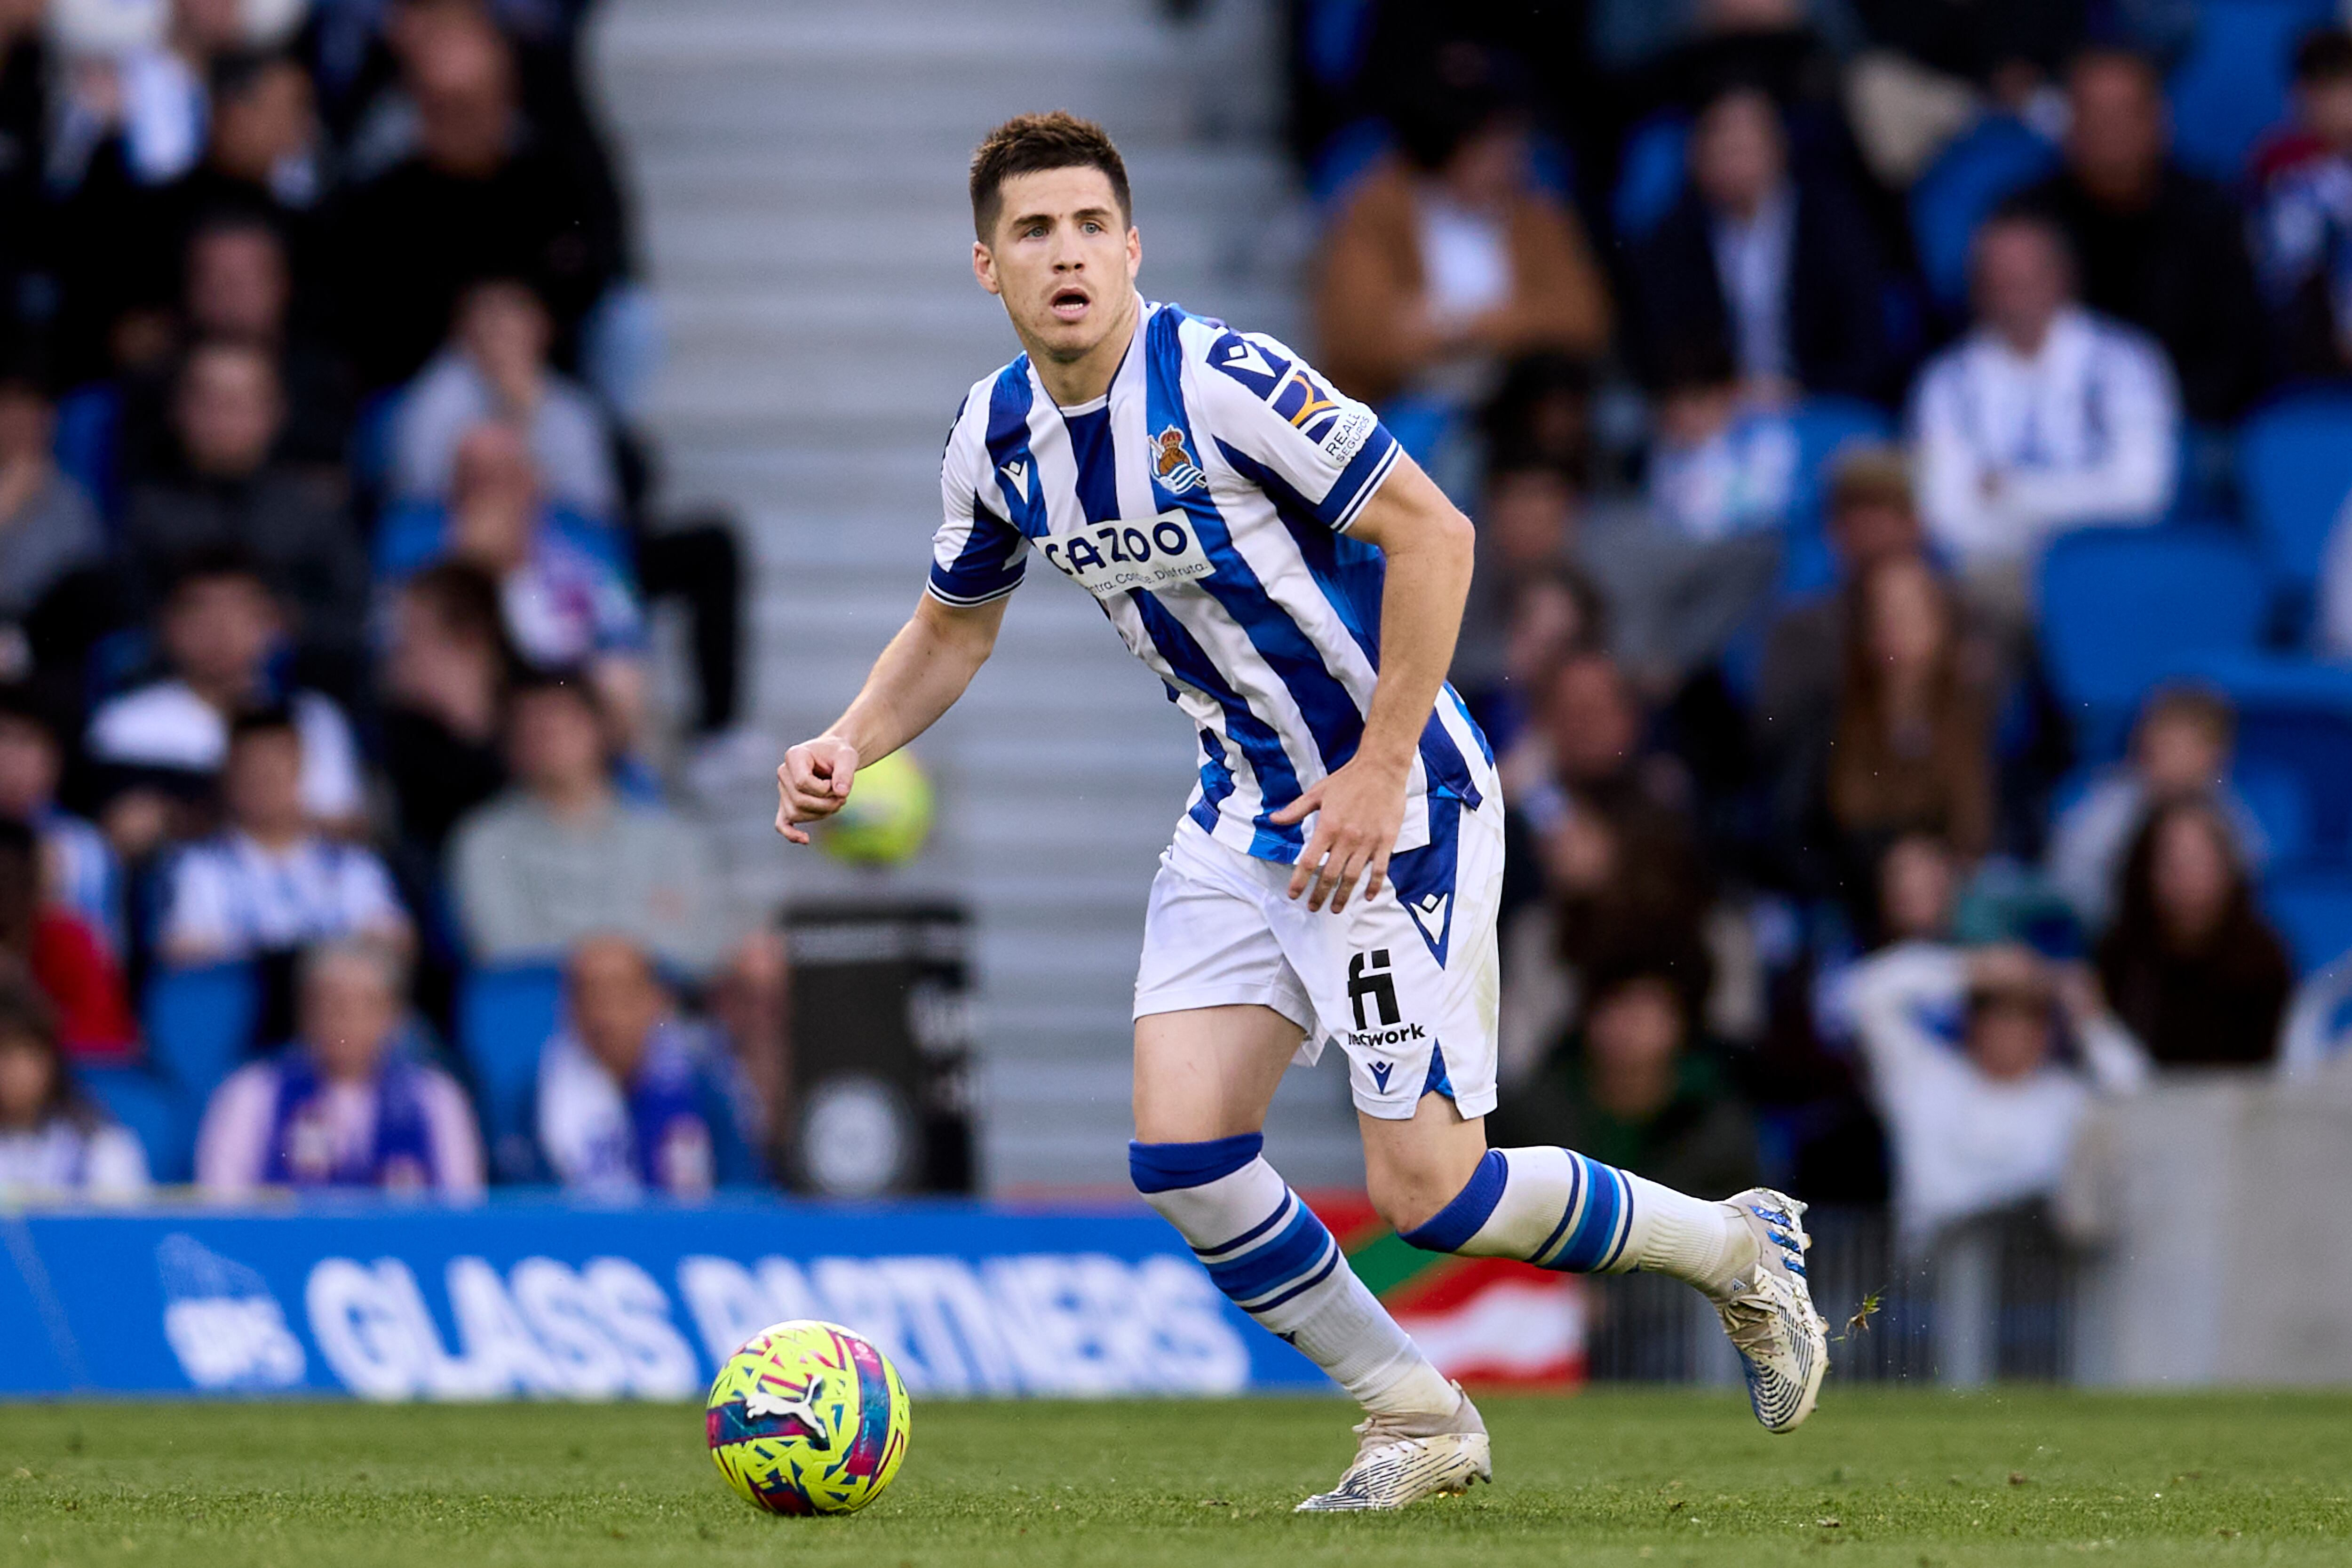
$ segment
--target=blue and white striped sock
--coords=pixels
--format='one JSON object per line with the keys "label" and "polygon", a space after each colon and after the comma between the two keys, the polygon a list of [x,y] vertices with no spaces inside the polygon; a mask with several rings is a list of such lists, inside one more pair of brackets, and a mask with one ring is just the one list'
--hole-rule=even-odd
{"label": "blue and white striped sock", "polygon": [[1293,1344],[1370,1411],[1446,1414],[1456,1408],[1458,1395],[1352,1271],[1327,1228],[1262,1158],[1263,1136],[1253,1132],[1204,1142],[1129,1144],[1131,1177],[1141,1194],[1183,1235],[1222,1290],[1266,1329]]}
{"label": "blue and white striped sock", "polygon": [[1403,1240],[1429,1251],[1523,1259],[1548,1268],[1573,1272],[1656,1271],[1715,1291],[1735,1278],[1752,1248],[1746,1228],[1724,1204],[1697,1199],[1565,1149],[1539,1147],[1489,1151],[1465,1189],[1434,1216],[1403,1236]]}

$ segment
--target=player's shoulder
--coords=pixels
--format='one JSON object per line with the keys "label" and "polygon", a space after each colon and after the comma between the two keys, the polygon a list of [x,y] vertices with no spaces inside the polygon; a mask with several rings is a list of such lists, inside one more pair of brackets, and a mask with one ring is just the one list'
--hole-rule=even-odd
{"label": "player's shoulder", "polygon": [[1202,373],[1195,380],[1212,396],[1236,392],[1264,404],[1274,400],[1286,384],[1298,374],[1313,374],[1302,356],[1273,334],[1239,329],[1215,318],[1191,314],[1175,306],[1161,307],[1174,315],[1177,342],[1188,364]]}
{"label": "player's shoulder", "polygon": [[965,393],[948,428],[942,456],[944,466],[984,458],[991,426],[1008,419],[1025,419],[1031,391],[1029,360],[1024,353],[973,382]]}
{"label": "player's shoulder", "polygon": [[1200,406],[1216,431],[1232,433],[1246,447],[1281,446],[1284,441],[1301,441],[1322,448],[1328,458],[1343,466],[1371,437],[1378,422],[1372,411],[1339,391],[1296,350],[1271,334],[1234,329],[1223,322],[1193,317],[1179,330],[1197,367],[1192,379]]}

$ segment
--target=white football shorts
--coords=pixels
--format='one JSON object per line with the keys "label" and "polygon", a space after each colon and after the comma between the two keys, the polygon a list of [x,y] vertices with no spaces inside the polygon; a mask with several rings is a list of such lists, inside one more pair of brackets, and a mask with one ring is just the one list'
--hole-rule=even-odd
{"label": "white football shorts", "polygon": [[1502,807],[1492,796],[1475,810],[1446,797],[1433,797],[1429,844],[1391,857],[1388,884],[1375,899],[1318,913],[1286,896],[1293,868],[1252,858],[1216,841],[1187,818],[1164,853],[1151,889],[1134,1008],[1135,1017],[1232,1004],[1269,1006],[1306,1031],[1297,1060],[1311,1066],[1329,1041],[1346,1052],[1354,1102],[1364,1113],[1385,1120],[1409,1120],[1424,1092],[1445,1092],[1465,1118],[1486,1115],[1496,1106],[1498,969],[1496,926],[1503,868]]}

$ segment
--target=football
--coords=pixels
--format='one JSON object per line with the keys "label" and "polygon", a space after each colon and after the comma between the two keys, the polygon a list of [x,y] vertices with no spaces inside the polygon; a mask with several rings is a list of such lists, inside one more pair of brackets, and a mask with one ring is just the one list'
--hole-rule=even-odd
{"label": "football", "polygon": [[776,1324],[751,1337],[730,1357],[715,1379],[707,1404],[707,1437],[713,1459],[730,1485],[749,1501],[771,1512],[796,1516],[851,1513],[866,1506],[888,1486],[907,1450],[910,1423],[909,1399],[896,1368],[874,1344],[848,1330],[825,1321],[793,1321]]}
{"label": "football", "polygon": [[817,837],[821,847],[833,858],[856,866],[887,867],[904,865],[919,854],[932,826],[935,799],[929,775],[910,752],[901,750],[857,770],[850,796],[835,816],[826,821]]}

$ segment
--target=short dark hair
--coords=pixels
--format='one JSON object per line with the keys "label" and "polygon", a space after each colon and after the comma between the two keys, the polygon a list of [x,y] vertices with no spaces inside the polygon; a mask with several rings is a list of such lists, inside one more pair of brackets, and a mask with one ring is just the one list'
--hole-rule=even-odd
{"label": "short dark hair", "polygon": [[226,542],[203,546],[184,553],[171,564],[165,597],[167,604],[197,584],[230,578],[243,579],[261,588],[265,594],[271,594],[268,580],[256,555],[239,543]]}
{"label": "short dark hair", "polygon": [[228,743],[232,748],[251,738],[268,735],[285,735],[299,741],[301,731],[293,709],[283,702],[247,708],[232,720],[228,732]]}
{"label": "short dark hair", "polygon": [[1049,113],[1019,115],[991,131],[974,152],[970,169],[970,193],[977,237],[988,244],[1002,215],[1002,187],[1005,180],[1015,175],[1067,168],[1094,168],[1110,182],[1123,222],[1131,222],[1132,207],[1128,174],[1121,155],[1101,125],[1057,110]]}
{"label": "short dark hair", "polygon": [[2352,32],[2339,26],[2320,28],[2301,37],[2293,54],[2292,80],[2300,87],[2352,79]]}
{"label": "short dark hair", "polygon": [[517,675],[509,689],[509,701],[535,695],[557,694],[569,696],[584,705],[592,714],[602,720],[604,703],[589,671],[574,667],[545,667],[525,666]]}

